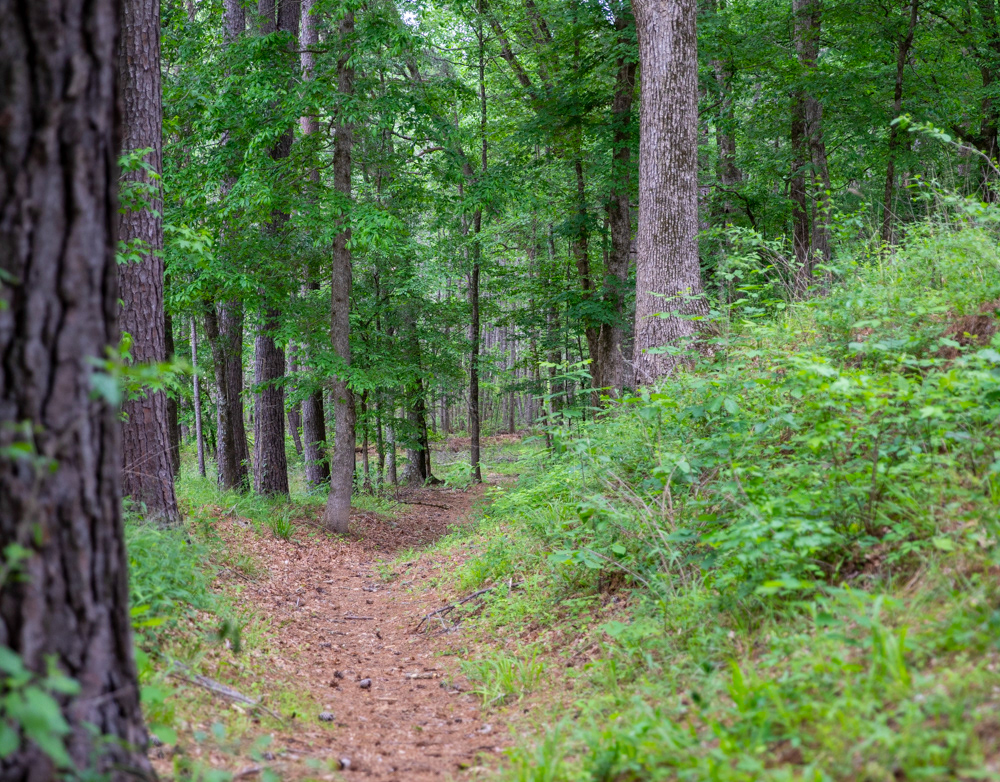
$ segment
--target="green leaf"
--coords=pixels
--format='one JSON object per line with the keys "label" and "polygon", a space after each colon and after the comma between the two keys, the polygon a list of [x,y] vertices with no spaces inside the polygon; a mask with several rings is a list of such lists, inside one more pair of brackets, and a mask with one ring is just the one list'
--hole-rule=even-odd
{"label": "green leaf", "polygon": [[20,746],[20,738],[18,732],[11,727],[6,721],[0,721],[0,759],[5,758],[17,750]]}
{"label": "green leaf", "polygon": [[948,552],[952,552],[956,550],[955,542],[949,537],[944,536],[940,536],[932,539],[932,543],[934,547],[942,551]]}

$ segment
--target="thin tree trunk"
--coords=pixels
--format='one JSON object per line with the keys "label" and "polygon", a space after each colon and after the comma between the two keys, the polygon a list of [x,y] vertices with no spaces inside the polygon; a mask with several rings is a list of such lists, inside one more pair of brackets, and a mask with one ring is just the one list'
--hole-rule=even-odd
{"label": "thin tree trunk", "polygon": [[370,471],[369,448],[369,435],[368,408],[367,403],[368,393],[367,390],[362,393],[361,404],[362,430],[363,430],[362,443],[363,480],[362,489],[367,493],[372,493],[372,484]]}
{"label": "thin tree trunk", "polygon": [[[472,248],[472,267],[469,278],[470,326],[470,372],[468,405],[470,444],[470,460],[472,481],[478,483],[482,481],[480,461],[481,447],[479,387],[480,331],[480,309],[479,292],[482,249],[480,239],[482,224],[482,208],[478,207],[473,216],[474,242]],[[485,82],[485,46],[483,26],[483,3],[480,1],[477,32],[479,52],[478,70],[479,74],[481,157],[481,173],[485,178],[488,162],[488,142],[486,134],[487,120],[487,104]]]}
{"label": "thin tree trunk", "polygon": [[[607,209],[610,244],[605,273],[604,298],[611,306],[614,322],[602,324],[600,329],[598,365],[603,369],[602,387],[607,387],[615,394],[620,394],[623,388],[633,383],[622,350],[625,320],[624,304],[629,265],[632,232],[630,210],[630,188],[632,117],[637,62],[623,53],[618,59],[614,98],[612,103],[613,143],[611,170],[611,190]],[[614,21],[622,51],[628,51],[634,29],[634,19],[628,9],[622,8]]]}
{"label": "thin tree trunk", "polygon": [[[181,464],[181,454],[180,450],[181,438],[181,428],[179,422],[179,411],[178,400],[171,392],[167,397],[167,427],[172,471],[175,478],[179,475]],[[172,318],[168,312],[165,316],[164,330],[166,355],[169,362],[175,359],[175,347],[174,343]]]}
{"label": "thin tree trunk", "polygon": [[789,193],[792,204],[792,233],[795,264],[793,287],[795,294],[800,297],[804,295],[812,278],[811,227],[806,182],[806,176],[809,166],[806,118],[806,96],[804,90],[798,89],[792,94],[791,113],[790,140],[792,151],[792,167]]}
{"label": "thin tree trunk", "polygon": [[[147,758],[128,602],[128,571],[122,515],[121,428],[118,410],[104,394],[94,394],[99,365],[118,344],[117,185],[119,134],[116,83],[119,3],[114,0],[67,0],[59,3],[3,3],[0,39],[0,215],[0,423],[0,551],[22,551],[16,578],[0,578],[0,644],[19,656],[28,670],[42,678],[53,668],[77,681],[80,690],[55,696],[69,730],[64,742],[74,771],[59,771],[36,743],[26,740],[4,750],[0,771],[3,782],[41,782],[84,775],[120,782],[152,774]],[[161,440],[164,480],[172,481],[163,435]],[[162,309],[157,320],[144,326],[162,330]],[[53,720],[34,709],[35,719]]]}
{"label": "thin tree trunk", "polygon": [[[355,467],[355,406],[347,372],[342,371],[334,377],[332,386],[335,408],[335,441],[331,475],[331,487],[324,518],[325,526],[335,533],[346,533],[348,529],[351,497]],[[331,339],[333,350],[346,368],[351,364],[349,336],[349,313],[352,279],[349,218],[340,218],[342,222],[334,241],[333,263]],[[353,138],[352,127],[345,117],[346,109],[342,105],[336,113],[333,164],[334,188],[346,199],[351,199],[352,150]],[[354,33],[354,13],[349,10],[341,20],[339,31],[343,49],[337,64],[338,92],[343,101],[353,95],[354,70],[350,65],[350,40]]]}
{"label": "thin tree trunk", "polygon": [[[811,262],[829,263],[831,255],[830,240],[831,210],[830,193],[831,187],[823,126],[823,106],[809,87],[804,91],[805,127],[811,165],[811,182],[813,193],[813,231],[811,245]],[[817,68],[822,20],[822,6],[820,0],[793,0],[793,11],[795,15],[795,41],[799,63],[805,78],[813,78]]]}
{"label": "thin tree trunk", "polygon": [[280,382],[284,379],[285,360],[283,351],[277,346],[272,335],[278,327],[278,311],[268,307],[264,313],[266,320],[261,324],[255,342],[255,367],[254,464],[254,489],[258,493],[266,496],[289,495],[289,489],[284,431],[284,389]]}
{"label": "thin tree trunk", "polygon": [[[697,9],[695,0],[635,0],[633,6],[636,18],[643,86],[641,99],[636,323],[634,359],[638,383],[650,383],[671,372],[681,359],[677,354],[649,351],[668,346],[676,349],[697,333],[697,325],[689,316],[703,314],[708,310],[703,296],[697,241],[698,222],[697,43],[695,24]],[[665,311],[673,314],[660,318]]]}
{"label": "thin tree trunk", "polygon": [[387,479],[394,488],[398,486],[396,440],[395,410],[393,410],[390,419],[386,422],[387,462],[386,467]]}
{"label": "thin tree trunk", "polygon": [[250,491],[249,455],[243,411],[243,311],[241,302],[231,301],[217,305],[207,305],[204,322],[206,335],[212,352],[215,371],[217,394],[217,464],[219,485],[223,490]]}
{"label": "thin tree trunk", "polygon": [[[300,435],[300,431],[302,424],[301,407],[301,403],[296,403],[288,406],[287,417],[289,432],[292,439],[297,454],[301,457],[303,453],[302,440]],[[286,375],[293,377],[298,373],[298,367],[296,355],[296,348],[290,343],[286,352]]]}
{"label": "thin tree trunk", "polygon": [[190,333],[193,377],[193,400],[195,423],[197,462],[199,475],[204,478],[206,474],[205,457],[205,445],[203,433],[203,427],[200,382],[197,363],[197,332],[196,319],[192,316]]}
{"label": "thin tree trunk", "polygon": [[[312,489],[329,486],[330,481],[330,465],[327,450],[327,439],[323,391],[317,389],[304,400],[302,406],[303,450],[307,485]],[[312,50],[319,42],[315,16],[311,13],[314,0],[302,0],[300,38],[302,52],[300,60],[305,80],[312,80],[315,66]],[[319,128],[317,117],[311,115],[300,118],[300,126],[304,136],[317,133]],[[320,283],[313,277],[305,286],[307,290],[320,290]],[[313,169],[310,173],[310,181],[319,184],[319,172]]]}
{"label": "thin tree trunk", "polygon": [[[123,126],[122,150],[130,153],[150,149],[144,159],[156,175],[162,172],[162,110],[159,37],[159,0],[126,0],[121,7],[122,32],[119,65],[120,100]],[[163,232],[160,197],[156,195],[148,207],[124,211],[120,219],[119,238],[141,255],[141,260],[119,265],[119,282],[122,307],[119,324],[122,331],[131,336],[131,356],[136,363],[163,362],[166,357],[163,293]],[[180,519],[174,488],[167,414],[167,395],[163,390],[146,392],[139,398],[127,400],[123,405],[122,444],[124,493],[143,505],[148,516],[166,524],[177,524]],[[145,169],[125,173],[123,181],[158,186]]]}
{"label": "thin tree trunk", "polygon": [[[900,143],[900,130],[898,124],[892,124],[889,137],[881,235],[882,242],[886,245],[892,245],[895,240],[895,221],[893,212],[896,178],[895,165]],[[909,20],[906,34],[899,44],[897,51],[892,118],[900,116],[902,109],[903,83],[905,70],[913,40],[918,16],[919,0],[911,0],[909,8]]]}

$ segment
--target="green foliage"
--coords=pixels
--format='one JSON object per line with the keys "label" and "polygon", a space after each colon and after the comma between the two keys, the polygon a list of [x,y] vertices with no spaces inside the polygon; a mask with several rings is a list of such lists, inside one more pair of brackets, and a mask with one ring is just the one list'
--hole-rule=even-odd
{"label": "green foliage", "polygon": [[[783,298],[763,294],[758,317],[722,304],[711,335],[713,354],[638,397],[623,399],[613,414],[560,435],[552,451],[537,458],[515,489],[498,494],[483,528],[484,548],[456,577],[465,588],[517,578],[529,588],[496,595],[479,621],[486,627],[523,628],[559,619],[568,635],[601,646],[600,657],[569,677],[586,686],[574,724],[558,726],[513,752],[509,779],[591,780],[702,779],[731,780],[977,778],[985,758],[995,755],[992,692],[1000,684],[995,629],[999,596],[990,571],[1000,559],[997,480],[1000,447],[999,261],[990,219],[969,218],[958,201],[947,215],[915,230],[896,255],[842,268],[827,297],[785,307]],[[594,623],[597,595],[625,587],[635,591],[629,613]],[[741,298],[745,277],[722,298]]]}
{"label": "green foliage", "polygon": [[461,665],[462,672],[476,685],[474,692],[481,697],[485,706],[490,707],[504,704],[514,699],[519,699],[536,689],[541,682],[544,675],[544,665],[537,657],[537,652],[530,657],[520,657],[498,652],[488,656],[473,660],[463,661]]}
{"label": "green foliage", "polygon": [[62,770],[73,766],[64,743],[70,733],[70,728],[63,715],[60,703],[60,698],[76,696],[80,691],[79,684],[59,671],[54,658],[48,659],[46,674],[39,675],[27,670],[20,656],[8,648],[0,645],[0,760],[16,752],[25,740],[33,742]]}
{"label": "green foliage", "polygon": [[209,559],[207,547],[191,537],[184,528],[164,528],[148,523],[130,514],[126,520],[125,536],[129,562],[131,604],[134,623],[141,628],[154,628],[166,622],[174,622],[194,610],[215,610],[218,606],[218,599],[210,588],[212,573],[207,563]]}

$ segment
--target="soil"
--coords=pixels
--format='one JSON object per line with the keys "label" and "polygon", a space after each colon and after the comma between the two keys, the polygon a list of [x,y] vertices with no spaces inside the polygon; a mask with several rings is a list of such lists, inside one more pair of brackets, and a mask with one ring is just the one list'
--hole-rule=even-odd
{"label": "soil", "polygon": [[[391,519],[355,510],[349,536],[332,537],[304,519],[290,541],[259,533],[240,519],[221,520],[218,529],[229,550],[247,554],[263,565],[266,573],[252,580],[234,580],[242,607],[270,617],[273,637],[263,663],[266,681],[255,682],[254,691],[267,693],[262,704],[274,710],[273,693],[291,685],[303,696],[297,702],[310,703],[310,713],[282,714],[284,727],[263,716],[260,732],[275,736],[264,761],[252,759],[245,750],[227,758],[198,750],[199,759],[226,768],[238,778],[256,778],[266,766],[283,779],[358,779],[406,782],[460,778],[484,765],[495,766],[499,754],[512,740],[499,714],[484,712],[459,668],[467,641],[460,632],[441,633],[441,624],[415,631],[423,616],[461,596],[437,587],[453,571],[462,553],[445,554],[426,548],[456,526],[468,524],[483,495],[482,486],[469,489],[426,488],[400,495],[400,513]],[[393,566],[396,556],[413,549],[422,550],[417,557]],[[158,768],[169,777],[168,752]]]}

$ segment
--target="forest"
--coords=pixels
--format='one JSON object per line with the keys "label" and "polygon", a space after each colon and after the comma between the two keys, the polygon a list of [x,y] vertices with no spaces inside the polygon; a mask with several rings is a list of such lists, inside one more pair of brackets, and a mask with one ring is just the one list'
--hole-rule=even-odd
{"label": "forest", "polygon": [[502,780],[532,782],[988,780],[1000,775],[1000,8],[993,0],[0,0],[0,782],[167,780]]}

